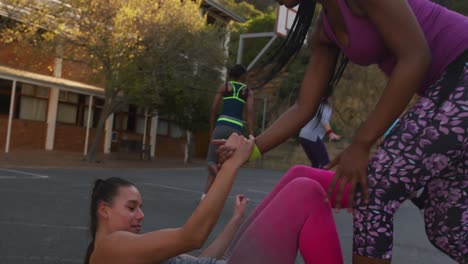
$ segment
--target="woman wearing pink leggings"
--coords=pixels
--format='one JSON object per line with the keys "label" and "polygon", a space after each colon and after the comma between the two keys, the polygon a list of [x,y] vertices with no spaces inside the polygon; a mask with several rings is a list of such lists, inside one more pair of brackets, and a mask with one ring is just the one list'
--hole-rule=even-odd
{"label": "woman wearing pink leggings", "polygon": [[[280,181],[270,193],[256,208],[239,231],[227,250],[224,259],[229,263],[236,263],[277,264],[294,263],[298,247],[306,264],[318,263],[323,264],[330,264],[343,263],[341,249],[330,205],[334,206],[334,201],[326,202],[326,191],[333,177],[334,172],[316,169],[306,166],[294,166],[284,175]],[[349,202],[344,198],[341,202],[341,208],[346,208]]]}
{"label": "woman wearing pink leggings", "polygon": [[204,246],[208,237],[219,218],[236,177],[238,170],[250,156],[254,143],[253,136],[248,140],[235,134],[229,140],[237,141],[235,153],[220,169],[212,187],[191,215],[181,227],[155,230],[144,233],[140,233],[144,217],[142,209],[143,200],[140,192],[133,184],[123,179],[114,177],[96,180],[91,194],[90,213],[90,231],[91,239],[85,257],[84,264],[125,264],[129,263],[152,264],[156,263],[165,264],[294,264],[299,249],[307,264],[342,264],[341,251],[330,204],[325,201],[325,189],[332,178],[332,173],[304,167],[294,167],[285,175],[274,189],[256,209],[244,226],[240,228],[248,199],[237,196],[233,216],[218,237],[196,257],[185,254]]}

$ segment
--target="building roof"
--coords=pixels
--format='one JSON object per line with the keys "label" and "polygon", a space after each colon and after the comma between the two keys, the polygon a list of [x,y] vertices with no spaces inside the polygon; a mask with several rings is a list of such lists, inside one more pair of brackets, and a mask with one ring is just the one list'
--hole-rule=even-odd
{"label": "building roof", "polygon": [[61,78],[39,74],[11,68],[3,66],[0,66],[0,78],[11,80],[13,80],[45,87],[56,88],[61,90],[65,90],[83,94],[93,95],[100,96],[104,96],[104,89],[100,87],[86,84]]}
{"label": "building roof", "polygon": [[213,0],[203,0],[202,4],[201,5],[202,8],[214,13],[219,16],[229,21],[231,20],[242,23],[246,22],[245,18],[226,8],[220,4]]}

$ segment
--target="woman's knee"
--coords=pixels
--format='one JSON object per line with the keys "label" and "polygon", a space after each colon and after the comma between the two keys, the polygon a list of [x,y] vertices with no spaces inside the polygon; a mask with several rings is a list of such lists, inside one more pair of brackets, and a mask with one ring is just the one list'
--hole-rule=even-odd
{"label": "woman's knee", "polygon": [[317,199],[323,199],[325,202],[326,194],[324,189],[320,183],[312,179],[304,177],[300,177],[293,180],[286,185],[283,191],[288,193],[288,195],[293,196],[300,200]]}
{"label": "woman's knee", "polygon": [[278,184],[283,186],[295,179],[300,178],[307,178],[315,181],[319,183],[323,189],[327,189],[330,182],[333,177],[334,173],[335,172],[318,169],[303,165],[296,165],[291,167],[287,172],[282,178]]}
{"label": "woman's knee", "polygon": [[285,175],[282,179],[286,180],[291,181],[296,178],[299,178],[304,177],[314,179],[318,178],[322,170],[310,167],[311,166],[301,165],[294,165],[287,171]]}
{"label": "woman's knee", "polygon": [[309,173],[310,169],[314,169],[310,167],[305,165],[293,165],[286,173],[286,175],[293,175],[297,177],[298,175],[299,177],[302,175]]}

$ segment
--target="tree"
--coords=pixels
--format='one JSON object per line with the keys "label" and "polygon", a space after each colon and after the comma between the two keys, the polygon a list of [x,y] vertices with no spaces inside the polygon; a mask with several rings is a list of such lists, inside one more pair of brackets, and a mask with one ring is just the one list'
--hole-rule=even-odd
{"label": "tree", "polygon": [[263,12],[267,12],[272,6],[276,6],[277,4],[277,0],[243,0],[241,1],[239,0],[235,2],[245,2],[249,4],[254,6],[257,9]]}
{"label": "tree", "polygon": [[[2,41],[7,42],[31,42],[32,38],[41,51],[61,57],[65,60],[79,63],[90,68],[95,77],[100,77],[104,83],[105,101],[97,126],[95,137],[87,156],[87,161],[94,161],[96,153],[107,118],[122,106],[132,102],[138,102],[155,106],[159,104],[159,92],[162,87],[173,87],[172,83],[178,83],[176,73],[192,54],[184,50],[184,46],[172,45],[178,41],[203,41],[199,38],[194,38],[198,33],[206,30],[206,18],[193,14],[199,14],[200,1],[160,0],[69,0],[55,1],[33,0],[3,0],[2,10],[12,19],[23,22],[2,29]],[[143,68],[148,53],[156,57],[161,64],[154,65],[150,70]],[[56,55],[57,46],[61,47],[61,53]],[[156,46],[158,53],[153,52]]]}
{"label": "tree", "polygon": [[261,11],[257,10],[255,6],[245,1],[241,1],[229,0],[218,0],[218,2],[230,10],[231,10],[245,18],[247,20],[248,20],[257,16],[261,15],[262,13]]}
{"label": "tree", "polygon": [[[205,26],[202,30],[190,31],[185,34],[179,34],[184,30],[185,24],[177,25],[173,24],[165,33],[166,37],[162,39],[157,29],[153,28],[154,32],[145,40],[147,51],[138,62],[138,67],[145,71],[146,80],[151,80],[149,87],[159,87],[159,101],[151,106],[156,108],[161,116],[166,116],[173,120],[186,133],[186,150],[184,161],[189,163],[191,159],[192,139],[193,133],[207,129],[208,112],[209,102],[214,91],[221,81],[222,70],[225,63],[224,39],[227,33],[225,28],[216,24]],[[143,94],[142,102],[148,97]],[[151,100],[147,103],[155,102]]]}

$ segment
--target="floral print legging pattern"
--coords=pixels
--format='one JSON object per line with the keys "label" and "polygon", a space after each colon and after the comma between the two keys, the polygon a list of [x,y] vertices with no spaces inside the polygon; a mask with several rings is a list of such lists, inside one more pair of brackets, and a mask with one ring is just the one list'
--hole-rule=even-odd
{"label": "floral print legging pattern", "polygon": [[456,86],[452,88],[449,97],[437,107],[436,103],[441,89],[446,89],[441,84],[447,72],[443,74],[442,78],[428,89],[425,93],[403,117],[373,156],[368,168],[368,185],[371,198],[367,205],[363,202],[362,193],[358,191],[355,198],[353,252],[358,255],[387,259],[391,258],[393,235],[393,217],[400,204],[409,198],[410,194],[424,187],[428,195],[423,209],[426,233],[432,244],[455,260],[460,263],[468,263],[468,150],[468,62],[465,58],[464,67]]}

